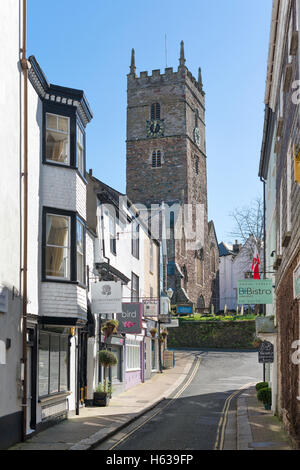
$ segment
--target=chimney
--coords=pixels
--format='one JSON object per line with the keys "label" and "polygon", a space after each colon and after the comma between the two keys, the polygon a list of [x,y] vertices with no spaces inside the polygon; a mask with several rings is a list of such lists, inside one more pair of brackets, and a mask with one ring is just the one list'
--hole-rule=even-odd
{"label": "chimney", "polygon": [[239,253],[241,245],[239,243],[238,245],[238,240],[235,240],[235,244],[233,246],[233,252],[235,253]]}

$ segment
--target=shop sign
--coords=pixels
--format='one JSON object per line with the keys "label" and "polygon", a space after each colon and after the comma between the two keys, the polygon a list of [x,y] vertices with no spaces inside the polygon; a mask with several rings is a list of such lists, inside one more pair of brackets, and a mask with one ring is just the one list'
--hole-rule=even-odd
{"label": "shop sign", "polygon": [[0,312],[3,313],[8,313],[8,290],[6,286],[0,285]]}
{"label": "shop sign", "polygon": [[112,281],[102,281],[95,283],[91,283],[92,312],[93,314],[112,313],[117,313],[122,311],[122,286],[121,281],[116,282]]}
{"label": "shop sign", "polygon": [[141,333],[142,329],[141,321],[142,315],[142,303],[122,303],[122,312],[117,314],[117,319],[119,323],[118,328],[118,333],[137,334]]}
{"label": "shop sign", "polygon": [[177,314],[193,314],[193,305],[177,305],[177,306],[176,310]]}
{"label": "shop sign", "polygon": [[146,299],[148,300],[143,300],[143,313],[144,317],[156,317],[158,314],[158,300],[154,300]]}
{"label": "shop sign", "polygon": [[239,280],[237,284],[238,298],[237,303],[242,305],[247,304],[253,305],[256,304],[273,304],[273,295],[272,280],[266,279],[257,280],[251,279],[245,280]]}
{"label": "shop sign", "polygon": [[294,295],[294,299],[299,299],[300,297],[300,262],[293,273],[293,279]]}

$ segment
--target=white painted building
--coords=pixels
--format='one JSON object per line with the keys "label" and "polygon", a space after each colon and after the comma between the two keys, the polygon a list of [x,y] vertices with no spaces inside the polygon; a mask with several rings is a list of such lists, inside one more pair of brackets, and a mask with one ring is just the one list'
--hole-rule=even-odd
{"label": "white painted building", "polygon": [[20,22],[22,18],[21,1],[7,1],[1,3],[0,28],[0,58],[1,62],[0,91],[0,159],[1,163],[0,184],[0,398],[0,449],[6,448],[9,444],[21,439],[22,420],[21,393],[22,323],[21,272],[21,207],[22,181],[21,177],[23,152],[22,125],[23,93],[23,85],[20,59],[21,37]]}
{"label": "white painted building", "polygon": [[[122,283],[122,303],[138,302],[142,304],[143,299],[160,299],[160,244],[156,240],[152,240],[149,231],[139,220],[136,210],[124,195],[114,190],[89,174],[87,178],[89,183],[88,188],[88,241],[89,246],[87,262],[90,268],[90,283],[94,282],[115,280]],[[158,370],[158,337],[152,338],[150,331],[151,327],[157,326],[157,318],[153,316],[151,320],[142,319],[142,328],[140,334],[117,334],[110,339],[108,347],[118,357],[118,365],[111,370],[110,376],[113,386],[113,394],[119,393],[145,380]],[[105,314],[95,315],[96,333],[95,337],[89,339],[88,400],[92,402],[94,389],[103,379],[102,371],[98,363],[98,351],[104,347],[104,338],[100,332],[106,318],[116,317],[116,312],[112,311]]]}
{"label": "white painted building", "polygon": [[[84,362],[83,352],[86,339],[87,309],[87,294],[85,252],[86,191],[85,168],[85,128],[92,117],[89,105],[82,91],[50,84],[33,55],[22,62],[24,74],[20,62],[22,11],[23,1],[8,1],[1,4],[0,31],[0,57],[4,67],[1,74],[0,83],[1,149],[0,153],[2,166],[0,190],[0,432],[0,448],[4,448],[49,424],[78,411],[81,403]],[[26,150],[26,133],[28,137],[28,170],[24,165]],[[28,205],[23,195],[26,177],[28,182]],[[27,212],[28,230],[25,224]],[[24,283],[27,274],[27,289]],[[23,269],[27,259],[27,269]],[[26,82],[28,89],[26,98]]]}
{"label": "white painted building", "polygon": [[[219,245],[220,260],[219,273],[220,297],[220,310],[224,310],[226,305],[228,309],[236,311],[238,305],[237,298],[237,284],[238,280],[242,280],[248,277],[252,270],[252,260],[251,253],[255,244],[254,239],[250,236],[249,238],[243,246],[236,240],[234,245],[228,243],[222,242]],[[263,253],[261,250],[260,257],[261,263],[263,259]]]}

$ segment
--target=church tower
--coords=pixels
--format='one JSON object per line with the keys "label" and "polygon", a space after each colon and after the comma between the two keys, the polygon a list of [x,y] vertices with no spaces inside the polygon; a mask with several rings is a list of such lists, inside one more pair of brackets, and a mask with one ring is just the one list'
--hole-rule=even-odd
{"label": "church tower", "polygon": [[179,270],[176,282],[175,277],[173,285],[181,278],[180,284],[185,294],[175,300],[187,304],[189,300],[196,306],[208,306],[211,302],[210,275],[205,271],[209,270],[209,259],[207,209],[206,143],[205,138],[205,95],[203,88],[201,68],[198,72],[198,79],[194,78],[186,66],[183,41],[181,41],[178,71],[166,67],[164,74],[159,70],[153,70],[151,75],[144,71],[137,77],[134,50],[132,50],[130,72],[128,76],[127,96],[128,100],[127,115],[127,165],[126,169],[127,185],[126,191],[129,198],[134,204],[143,204],[149,207],[154,204],[172,204],[176,202],[183,204],[201,204],[204,209],[203,245],[190,252],[183,241],[176,241],[174,248],[168,256],[168,273],[172,275],[172,262]]}

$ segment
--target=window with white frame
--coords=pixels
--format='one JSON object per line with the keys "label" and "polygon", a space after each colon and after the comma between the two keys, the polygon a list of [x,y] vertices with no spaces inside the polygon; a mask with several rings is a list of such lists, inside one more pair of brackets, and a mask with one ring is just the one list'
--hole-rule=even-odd
{"label": "window with white frame", "polygon": [[45,273],[48,278],[66,279],[66,280],[70,279],[70,217],[66,216],[51,214],[47,214],[46,219],[46,242],[45,265]]}
{"label": "window with white frame", "polygon": [[140,363],[141,359],[140,358],[140,342],[136,340],[131,339],[127,339],[126,342],[126,370],[140,370],[141,365]]}
{"label": "window with white frame", "polygon": [[84,262],[84,232],[85,228],[82,222],[78,219],[77,220],[77,231],[76,238],[77,260],[77,279],[81,284],[85,284],[84,273],[85,275]]}
{"label": "window with white frame", "polygon": [[77,166],[79,171],[83,176],[84,174],[84,135],[82,131],[78,125],[77,126]]}
{"label": "window with white frame", "polygon": [[70,123],[68,117],[58,115],[50,113],[46,113],[46,145],[45,143],[46,160],[61,164],[70,165]]}
{"label": "window with white frame", "polygon": [[139,277],[135,274],[132,271],[131,282],[131,301],[134,302],[138,302],[139,300]]}
{"label": "window with white frame", "polygon": [[112,254],[116,255],[116,218],[114,214],[109,213],[109,224],[110,242],[110,250]]}
{"label": "window with white frame", "polygon": [[153,273],[154,271],[154,245],[152,240],[150,240],[150,272]]}
{"label": "window with white frame", "polygon": [[138,223],[136,221],[132,221],[132,254],[135,258],[139,259],[139,231],[140,227]]}

